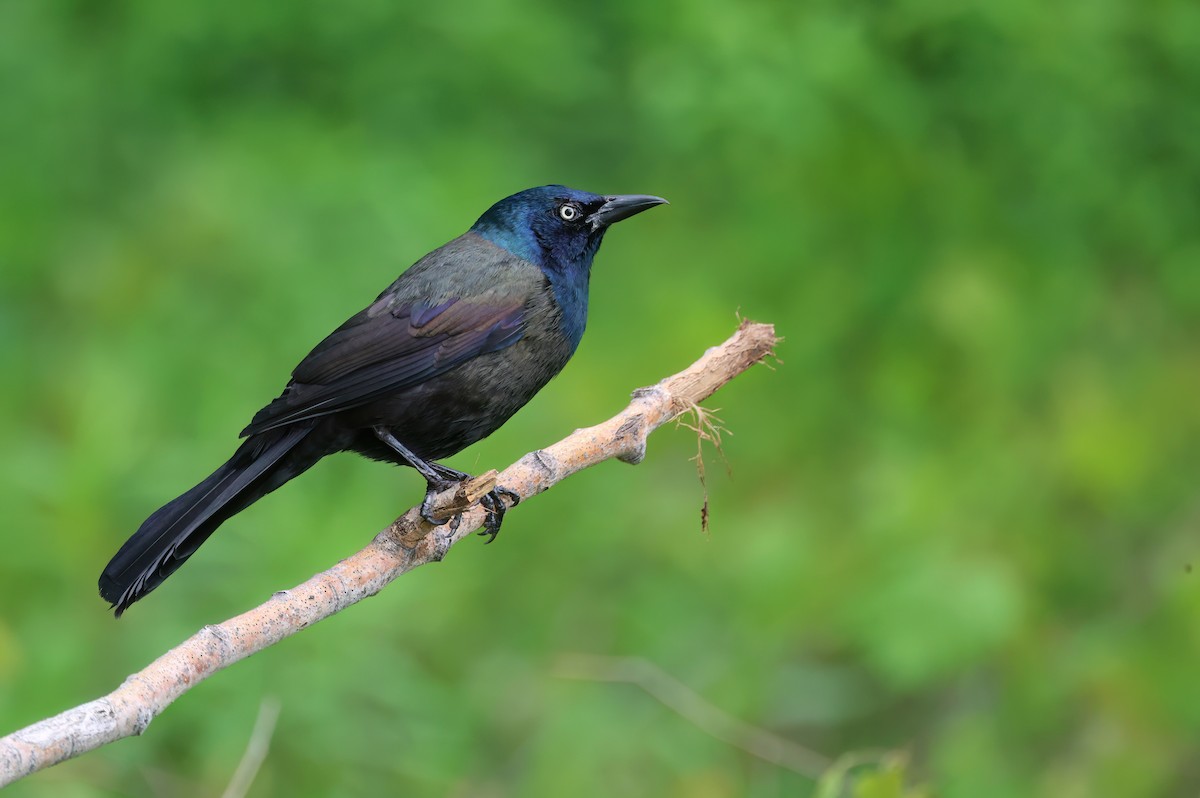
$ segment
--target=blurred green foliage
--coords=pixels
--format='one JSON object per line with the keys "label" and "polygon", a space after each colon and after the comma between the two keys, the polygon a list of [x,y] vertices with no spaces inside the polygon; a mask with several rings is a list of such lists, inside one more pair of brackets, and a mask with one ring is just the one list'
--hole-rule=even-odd
{"label": "blurred green foliage", "polygon": [[728,479],[709,451],[712,533],[700,533],[694,433],[662,430],[637,469],[610,462],[519,508],[494,547],[466,544],[369,601],[219,675],[174,704],[146,733],[25,780],[13,796],[214,795],[230,780],[264,696],[283,704],[271,751],[250,795],[809,796],[831,783],[780,769],[710,737],[633,686],[558,679],[551,665],[562,652],[644,657],[732,715],[830,757],[892,750],[843,794],[972,796],[1194,795],[1200,788],[1200,598],[1192,564],[1200,553],[1200,5],[1182,0],[1142,3],[756,2],[396,4],[10,0],[0,6],[0,497],[8,530],[0,563],[0,716],[6,732],[103,693],[201,625],[239,612],[356,549],[422,493],[417,475],[346,456],[329,460],[225,526],[187,567],[119,623],[107,616],[94,588],[99,568],[151,510],[196,482],[231,452],[237,432],[312,345],[424,253],[460,233],[494,200],[528,186],[557,181],[596,191],[661,193],[674,203],[614,230],[596,261],[589,332],[572,366],[498,434],[451,461],[464,470],[492,468],[621,408],[630,390],[674,371],[732,331],[736,313],[778,324],[782,364],[742,376],[711,401],[727,429]]}

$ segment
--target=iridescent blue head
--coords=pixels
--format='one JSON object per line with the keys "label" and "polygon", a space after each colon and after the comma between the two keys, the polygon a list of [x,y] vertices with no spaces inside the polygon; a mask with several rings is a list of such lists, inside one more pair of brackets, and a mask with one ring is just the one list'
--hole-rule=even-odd
{"label": "iridescent blue head", "polygon": [[608,226],[654,206],[667,202],[662,198],[645,195],[599,195],[558,185],[550,185],[525,190],[499,201],[483,214],[471,229],[482,237],[522,258],[540,266],[550,274],[562,273],[586,277]]}
{"label": "iridescent blue head", "polygon": [[598,195],[557,185],[527,189],[497,202],[476,222],[471,231],[523,259],[539,266],[547,278],[561,313],[562,331],[574,348],[580,341],[586,324],[590,270],[593,259],[609,226],[649,208],[667,202],[662,198],[644,195]]}

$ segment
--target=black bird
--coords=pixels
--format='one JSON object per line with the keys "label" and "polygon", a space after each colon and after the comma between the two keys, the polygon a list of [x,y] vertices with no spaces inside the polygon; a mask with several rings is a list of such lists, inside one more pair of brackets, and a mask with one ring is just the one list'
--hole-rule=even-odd
{"label": "black bird", "polygon": [[[190,557],[221,523],[330,454],[350,450],[370,458],[413,467],[428,481],[421,514],[429,521],[432,496],[469,476],[436,463],[493,433],[565,366],[580,342],[585,327],[591,264],[609,226],[667,200],[647,195],[603,196],[555,185],[526,190],[497,202],[464,234],[425,256],[401,275],[371,305],[345,322],[301,361],[281,395],[257,413],[240,435],[246,438],[230,459],[201,483],[153,513],[108,563],[99,580],[100,595],[111,603],[117,615],[158,586]],[[484,532],[495,538],[506,508],[505,494],[516,503],[518,495],[499,487],[481,501],[488,513]]]}

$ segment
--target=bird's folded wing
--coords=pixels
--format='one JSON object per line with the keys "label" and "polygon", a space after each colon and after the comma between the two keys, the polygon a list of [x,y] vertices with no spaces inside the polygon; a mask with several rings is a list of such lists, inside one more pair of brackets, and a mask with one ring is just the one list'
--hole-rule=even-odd
{"label": "bird's folded wing", "polygon": [[391,305],[386,295],[369,308],[354,316],[318,345],[293,371],[293,379],[280,397],[258,412],[241,435],[246,436],[363,405],[380,397],[418,385],[477,356],[500,350],[517,342],[524,335],[524,297],[517,295],[492,295],[479,298],[451,298],[437,303],[421,302]]}

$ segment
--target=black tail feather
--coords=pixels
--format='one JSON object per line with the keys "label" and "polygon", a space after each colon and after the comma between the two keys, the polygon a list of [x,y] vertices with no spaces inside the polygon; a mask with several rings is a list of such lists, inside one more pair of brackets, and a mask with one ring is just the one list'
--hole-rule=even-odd
{"label": "black tail feather", "polygon": [[153,513],[126,542],[107,565],[99,579],[100,595],[112,604],[117,618],[132,604],[152,591],[185,562],[224,521],[313,464],[321,456],[285,458],[312,429],[308,426],[294,426],[251,437],[244,442],[230,459],[202,482]]}

